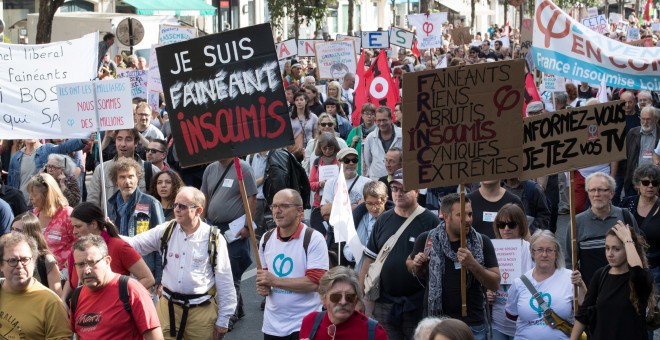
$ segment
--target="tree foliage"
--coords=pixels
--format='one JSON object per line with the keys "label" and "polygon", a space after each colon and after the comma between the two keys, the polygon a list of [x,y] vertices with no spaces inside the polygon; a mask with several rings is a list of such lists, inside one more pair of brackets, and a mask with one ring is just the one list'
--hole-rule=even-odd
{"label": "tree foliage", "polygon": [[269,10],[273,26],[281,30],[283,27],[283,21],[286,17],[291,19],[295,38],[299,38],[300,28],[303,24],[309,26],[313,20],[316,25],[315,29],[320,31],[326,12],[326,4],[325,0],[267,0]]}
{"label": "tree foliage", "polygon": [[52,26],[53,21],[55,13],[63,4],[65,0],[41,0],[39,3],[39,13],[37,26],[36,41],[37,44],[45,44],[51,42]]}
{"label": "tree foliage", "polygon": [[553,2],[563,9],[568,9],[573,7],[576,5],[581,5],[587,8],[592,7],[597,7],[601,5],[602,4],[602,0],[554,0]]}

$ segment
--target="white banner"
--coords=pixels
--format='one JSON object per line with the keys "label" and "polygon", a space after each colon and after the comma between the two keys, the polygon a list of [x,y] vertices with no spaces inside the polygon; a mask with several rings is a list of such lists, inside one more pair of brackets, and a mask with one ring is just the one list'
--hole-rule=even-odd
{"label": "white banner", "polygon": [[126,69],[118,68],[117,73],[117,79],[125,78],[129,78],[131,85],[131,92],[132,98],[140,97],[139,98],[147,99],[147,70],[138,70]]}
{"label": "white banner", "polygon": [[159,27],[159,44],[164,45],[188,40],[193,39],[197,37],[197,28],[189,26],[180,26],[161,24]]}
{"label": "white banner", "polygon": [[315,45],[316,49],[316,60],[318,61],[319,79],[342,79],[346,73],[353,72],[357,69],[357,63],[352,39],[345,41],[337,41],[325,43],[318,43]]}
{"label": "white banner", "polygon": [[614,40],[599,34],[584,26],[569,16],[549,0],[536,0],[536,10],[533,35],[533,57],[536,67],[541,71],[579,81],[584,81],[591,84],[600,83],[604,79],[607,86],[621,88],[656,91],[660,90],[660,68],[657,63],[660,58],[660,47],[637,47]]}
{"label": "white banner", "polygon": [[[96,114],[98,109],[99,127],[101,131],[121,129],[129,129],[134,127],[130,82],[128,78],[112,79],[100,81],[57,85],[58,101],[58,106],[62,114],[61,119],[62,131],[66,134],[74,134],[81,131],[92,132],[97,131]],[[96,104],[94,98],[94,87],[96,87]]]}
{"label": "white banner", "polygon": [[431,13],[430,15],[422,14],[407,15],[409,26],[414,26],[416,29],[416,35],[419,49],[424,49],[442,47],[442,24],[447,21],[447,12],[443,12],[439,13]]}
{"label": "white banner", "polygon": [[60,123],[61,117],[58,107],[56,85],[65,83],[89,81],[97,77],[98,55],[98,33],[90,33],[78,39],[40,45],[21,45],[0,43],[0,135],[2,139],[61,138],[82,136],[85,134],[66,135],[62,132]]}

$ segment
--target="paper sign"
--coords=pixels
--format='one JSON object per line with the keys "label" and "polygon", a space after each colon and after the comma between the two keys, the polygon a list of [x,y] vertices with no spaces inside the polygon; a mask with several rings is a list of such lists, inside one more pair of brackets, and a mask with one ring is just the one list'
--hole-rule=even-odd
{"label": "paper sign", "polygon": [[337,41],[346,40],[351,40],[354,42],[355,52],[358,56],[361,52],[361,37],[349,36],[347,35],[337,34],[336,39]]}
{"label": "paper sign", "polygon": [[472,38],[469,27],[462,27],[458,28],[455,28],[451,30],[450,31],[450,35],[454,43],[454,44],[459,45],[468,44],[471,42]]}
{"label": "paper sign", "polygon": [[615,24],[619,23],[623,19],[621,14],[617,13],[610,12],[609,15],[609,19],[610,23]]}
{"label": "paper sign", "polygon": [[533,23],[533,19],[526,18],[522,20],[522,23],[520,41],[521,51],[522,57],[527,56],[532,46],[532,41]]}
{"label": "paper sign", "polygon": [[317,65],[320,79],[342,79],[346,73],[353,72],[357,69],[357,62],[352,39],[349,41],[337,41],[325,43],[316,43],[316,58],[318,62]]}
{"label": "paper sign", "polygon": [[652,32],[656,32],[660,31],[660,23],[652,23]]}
{"label": "paper sign", "polygon": [[[510,40],[509,36],[502,36],[497,40],[501,41],[503,47],[509,48],[510,46]],[[493,46],[494,46],[494,43],[490,45]]]}
{"label": "paper sign", "polygon": [[604,15],[599,15],[592,17],[583,19],[582,22],[583,25],[600,34],[603,34],[609,32],[609,25]]}
{"label": "paper sign", "polygon": [[640,29],[637,27],[631,27],[627,29],[626,41],[628,42],[638,40],[640,40]]}
{"label": "paper sign", "polygon": [[495,250],[501,276],[500,284],[512,284],[515,279],[523,275],[522,268],[522,258],[523,254],[522,247],[523,245],[520,239],[492,239],[491,241]]}
{"label": "paper sign", "polygon": [[147,70],[137,70],[118,68],[117,71],[117,79],[126,78],[130,80],[132,94],[132,98],[138,97],[140,98],[147,99],[148,90],[147,87]]}
{"label": "paper sign", "polygon": [[331,164],[333,165],[323,165],[318,167],[319,177],[319,181],[327,181],[331,179],[336,179],[339,173],[339,168],[337,165]]}
{"label": "paper sign", "polygon": [[[56,85],[61,84],[88,81],[97,77],[98,63],[98,33],[90,33],[78,39],[39,45],[24,45],[0,43],[0,138],[5,139],[59,138],[76,137],[62,133],[60,113],[58,106]],[[77,134],[79,138],[85,134]]]}
{"label": "paper sign", "polygon": [[524,100],[524,60],[505,61],[408,73],[403,75],[403,115],[402,130],[406,132],[403,139],[403,164],[404,185],[406,190],[422,188],[445,186],[479,181],[518,177],[521,170],[521,152],[522,130],[513,128],[522,124],[522,107]]}
{"label": "paper sign", "polygon": [[[245,155],[295,144],[270,24],[261,24],[193,39],[182,43],[166,45],[157,48],[158,61],[171,124],[173,139],[181,165],[188,166],[207,163],[223,158]],[[228,50],[235,51],[227,55]]]}
{"label": "paper sign", "polygon": [[147,99],[148,103],[154,113],[155,112],[160,111],[159,100],[160,102],[160,93],[163,92],[162,86],[156,53],[156,47],[159,47],[161,45],[152,45],[150,55],[148,67],[149,67],[147,78],[147,88],[148,94]]}
{"label": "paper sign", "polygon": [[526,179],[536,178],[550,174],[582,168],[597,164],[607,163],[624,159],[626,155],[624,130],[626,123],[623,101],[618,101],[576,108],[524,118],[523,173],[522,177]]}
{"label": "paper sign", "polygon": [[545,91],[554,92],[566,92],[565,83],[565,79],[560,76],[556,76],[551,74],[543,73],[542,82],[544,86]]}
{"label": "paper sign", "polygon": [[595,7],[590,7],[587,9],[588,17],[594,17],[598,16],[598,9]]}
{"label": "paper sign", "polygon": [[361,34],[361,43],[363,48],[373,48],[380,49],[389,48],[389,33],[386,31],[362,31]]}
{"label": "paper sign", "polygon": [[297,47],[298,47],[296,39],[290,39],[277,44],[276,42],[275,47],[276,51],[278,60],[287,59],[285,58],[290,58],[298,54]]}
{"label": "paper sign", "polygon": [[197,28],[189,26],[181,26],[161,24],[159,27],[159,44],[163,45],[168,44],[189,40],[197,37]]}
{"label": "paper sign", "polygon": [[[130,83],[128,78],[112,79],[100,81],[75,83],[58,85],[57,89],[59,110],[62,114],[62,131],[66,134],[72,134],[84,131],[89,132],[97,131],[97,125],[96,112],[98,112],[100,131],[123,129],[129,129],[134,127],[131,91]],[[94,96],[94,86],[96,86],[96,102]]]}
{"label": "paper sign", "polygon": [[404,29],[396,27],[392,27],[390,30],[390,44],[393,45],[409,49],[413,47],[414,39],[415,34],[414,33]]}
{"label": "paper sign", "polygon": [[298,45],[297,52],[298,50],[298,55],[302,57],[314,57],[315,55],[315,44],[318,42],[324,42],[324,40],[316,39],[317,40],[309,39],[299,39],[298,41]]}
{"label": "paper sign", "polygon": [[622,33],[627,34],[628,29],[629,27],[629,23],[626,21],[625,21],[622,20],[617,23],[617,32],[621,32]]}
{"label": "paper sign", "polygon": [[413,14],[407,15],[409,25],[416,27],[416,36],[418,43],[418,48],[422,49],[442,47],[442,24],[447,21],[447,12],[442,12],[440,13],[431,13],[430,15],[422,14]]}

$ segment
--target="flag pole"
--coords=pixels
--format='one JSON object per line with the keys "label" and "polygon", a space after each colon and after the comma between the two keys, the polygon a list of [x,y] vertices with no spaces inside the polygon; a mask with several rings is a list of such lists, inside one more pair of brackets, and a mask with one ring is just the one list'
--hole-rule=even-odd
{"label": "flag pole", "polygon": [[[460,185],[460,207],[461,211],[460,232],[460,248],[466,248],[466,232],[464,227],[465,225],[465,187],[462,182]],[[466,287],[467,283],[466,272],[465,267],[461,265],[460,271],[461,283],[461,312],[463,317],[467,316],[467,304]]]}
{"label": "flag pole", "polygon": [[[574,172],[578,170],[570,170],[569,173],[569,204],[571,236],[572,246],[572,266],[573,270],[577,270],[577,249],[576,226],[576,221],[575,200],[575,196],[574,192],[575,186]],[[573,301],[574,315],[576,315],[578,311],[578,293],[579,285],[575,284],[574,287]]]}
{"label": "flag pole", "polygon": [[254,230],[253,227],[253,220],[248,199],[246,192],[242,171],[239,158],[235,156],[234,159],[234,164],[239,185],[241,195],[245,212],[246,220],[246,227],[249,232],[249,236],[251,241],[252,249],[255,255],[256,264],[256,268],[261,271],[262,267],[261,260],[258,252],[258,248]]}

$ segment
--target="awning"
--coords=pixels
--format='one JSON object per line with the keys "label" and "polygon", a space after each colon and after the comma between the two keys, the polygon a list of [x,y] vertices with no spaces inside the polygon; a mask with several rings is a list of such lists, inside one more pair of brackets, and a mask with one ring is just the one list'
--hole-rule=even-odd
{"label": "awning", "polygon": [[190,16],[212,16],[216,15],[216,8],[208,4],[202,0],[122,0],[127,4],[136,8],[138,15],[167,15]]}

